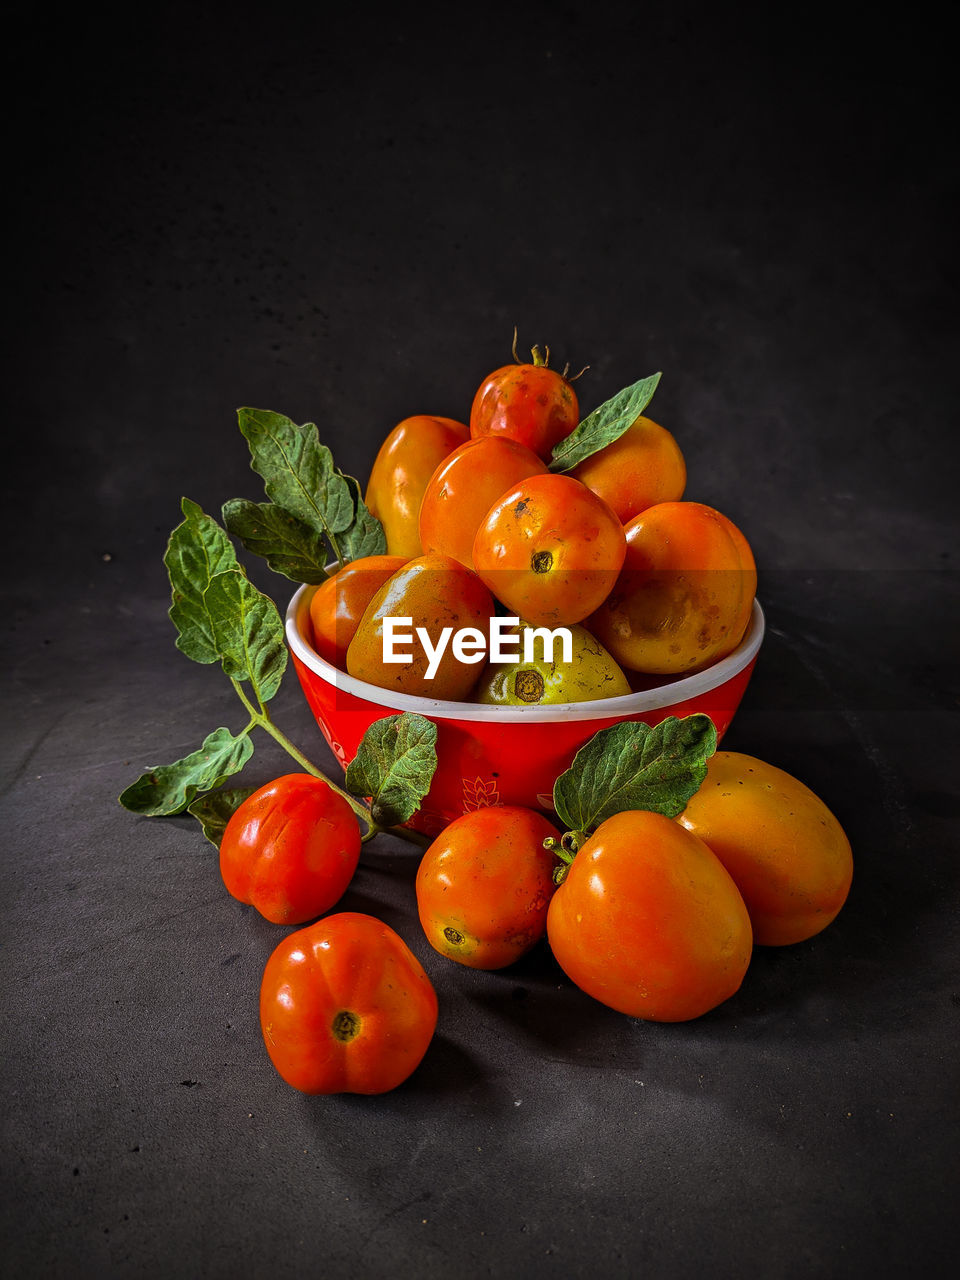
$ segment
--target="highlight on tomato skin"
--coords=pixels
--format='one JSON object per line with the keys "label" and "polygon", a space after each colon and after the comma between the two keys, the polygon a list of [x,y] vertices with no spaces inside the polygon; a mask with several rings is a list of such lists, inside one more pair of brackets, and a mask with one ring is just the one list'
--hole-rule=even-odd
{"label": "highlight on tomato skin", "polygon": [[346,1093],[373,1095],[391,1091],[406,1081],[423,1060],[434,1036],[438,1017],[437,994],[422,965],[398,933],[383,922],[365,913],[343,912],[326,917],[283,938],[267,961],[260,988],[260,1021],[267,1052],[278,1074],[291,1086],[310,1096]]}

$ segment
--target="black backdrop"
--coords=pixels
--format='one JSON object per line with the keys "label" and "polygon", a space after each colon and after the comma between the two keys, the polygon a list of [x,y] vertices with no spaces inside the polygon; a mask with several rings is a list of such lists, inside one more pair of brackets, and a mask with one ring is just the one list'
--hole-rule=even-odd
{"label": "black backdrop", "polygon": [[[956,628],[956,166],[946,125],[945,37],[921,6],[896,25],[842,25],[840,10],[755,13],[679,5],[533,4],[434,15],[359,10],[312,18],[283,7],[219,19],[186,9],[10,22],[7,53],[9,258],[6,309],[3,823],[3,1246],[9,1275],[428,1276],[756,1275],[778,1277],[944,1274],[956,1248]],[[852,836],[857,872],[848,906],[828,932],[796,948],[759,950],[740,994],[698,1023],[660,1028],[616,1016],[570,989],[544,947],[499,975],[462,971],[429,952],[411,908],[415,855],[390,838],[369,846],[343,906],[380,914],[417,950],[441,995],[438,1038],[411,1081],[380,1099],[304,1099],[282,1084],[266,1060],[256,1019],[256,986],[279,931],[225,895],[212,851],[190,819],[136,820],[115,799],[142,768],[185,754],[215,725],[241,723],[226,681],[176,653],[161,555],[185,494],[213,512],[229,497],[261,497],[234,414],[245,403],[315,421],[343,469],[365,478],[380,440],[399,418],[421,411],[464,417],[479,379],[508,358],[513,327],[578,368],[584,410],[647,372],[664,371],[651,414],[674,431],[689,461],[689,494],[730,514],[754,544],[769,629],[756,674],[726,743],[793,771],[827,800]],[[278,720],[321,763],[333,767],[290,672],[275,705]],[[265,781],[288,763],[269,743],[250,762],[249,781]],[[285,583],[250,566],[281,604]]]}

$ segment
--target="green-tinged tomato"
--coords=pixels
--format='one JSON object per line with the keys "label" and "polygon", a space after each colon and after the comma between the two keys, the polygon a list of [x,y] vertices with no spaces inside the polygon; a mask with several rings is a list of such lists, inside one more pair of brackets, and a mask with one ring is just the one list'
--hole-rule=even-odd
{"label": "green-tinged tomato", "polygon": [[524,634],[537,630],[522,621],[519,628],[519,660],[506,663],[489,663],[482,674],[475,695],[475,702],[513,706],[558,704],[587,701],[624,695],[632,692],[626,676],[614,659],[592,634],[580,625],[568,626],[572,641],[570,662],[564,661],[559,634],[555,637],[551,653],[542,635],[533,635],[533,661],[523,661]]}

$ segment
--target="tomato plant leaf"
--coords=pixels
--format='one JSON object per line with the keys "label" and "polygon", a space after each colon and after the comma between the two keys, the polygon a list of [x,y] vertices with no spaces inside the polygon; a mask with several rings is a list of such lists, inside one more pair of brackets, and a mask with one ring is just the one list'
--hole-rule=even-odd
{"label": "tomato plant leaf", "polygon": [[230,777],[239,772],[253,753],[254,747],[246,731],[237,737],[224,727],[220,727],[207,736],[199,749],[173,764],[155,767],[144,773],[119,796],[120,804],[132,812],[147,816],[166,816],[182,812],[199,792],[219,787]]}
{"label": "tomato plant leaf", "polygon": [[345,782],[348,791],[359,798],[370,797],[373,821],[386,828],[406,821],[415,813],[430,787],[437,764],[436,744],[437,728],[433,722],[418,714],[407,712],[377,720],[366,731],[354,759],[347,768]]}
{"label": "tomato plant leaf", "polygon": [[269,701],[278,690],[287,662],[283,625],[274,602],[244,576],[236,573],[220,573],[212,578],[203,596],[204,604],[210,617],[224,672],[231,678],[249,682],[261,703]]}
{"label": "tomato plant leaf", "polygon": [[363,500],[360,485],[352,476],[343,475],[354,498],[354,518],[350,528],[338,537],[339,546],[345,560],[351,561],[367,556],[386,554],[387,548],[386,538],[382,523],[369,510]]}
{"label": "tomato plant leaf", "polygon": [[244,499],[233,499],[224,504],[222,510],[223,520],[227,530],[239,539],[246,549],[264,558],[271,569],[295,582],[315,585],[323,582],[328,576],[324,567],[330,558],[324,536],[275,503],[258,504]]}
{"label": "tomato plant leaf", "polygon": [[554,806],[561,820],[574,832],[591,833],[606,819],[625,810],[644,809],[675,817],[681,813],[706,776],[706,762],[717,749],[716,727],[707,715],[697,714],[682,718],[669,717],[653,728],[641,722],[622,722],[597,732],[576,754],[570,768],[556,779],[553,792]]}
{"label": "tomato plant leaf", "polygon": [[568,472],[590,456],[619,438],[643,412],[652,398],[661,377],[659,372],[633,383],[602,404],[581,421],[577,427],[554,447],[549,467],[551,472]]}
{"label": "tomato plant leaf", "polygon": [[171,532],[164,558],[172,590],[172,603],[168,614],[178,630],[177,647],[190,658],[201,663],[212,663],[222,657],[214,635],[213,625],[204,601],[204,594],[212,578],[222,572],[243,573],[230,538],[214,519],[203,511],[199,505],[184,497],[180,503],[185,520]]}
{"label": "tomato plant leaf", "polygon": [[223,833],[229,820],[239,805],[259,788],[253,786],[224,787],[197,797],[187,807],[187,811],[200,822],[204,836],[219,849]]}

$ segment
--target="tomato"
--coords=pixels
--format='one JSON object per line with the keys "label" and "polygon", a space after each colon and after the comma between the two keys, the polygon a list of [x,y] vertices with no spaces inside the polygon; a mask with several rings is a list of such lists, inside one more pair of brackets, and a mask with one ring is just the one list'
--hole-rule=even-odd
{"label": "tomato", "polygon": [[667,817],[647,811],[625,811],[607,819],[581,847],[550,904],[547,923],[548,941],[555,957],[569,978],[591,997],[629,1016],[660,1022],[686,1021],[708,1012],[738,991],[751,959],[752,935],[748,911],[730,875],[704,842]]}
{"label": "tomato", "polygon": [[345,669],[346,653],[365,609],[380,587],[408,561],[400,556],[379,555],[360,558],[347,564],[318,587],[310,602],[310,615],[315,649],[321,657],[341,670]]}
{"label": "tomato", "polygon": [[[347,651],[347,673],[382,688],[435,699],[460,701],[468,698],[479,677],[495,605],[489,591],[476,574],[451,557],[432,553],[410,560],[381,587],[367,607]],[[452,633],[471,627],[482,636],[483,648],[478,651],[478,662],[463,661],[454,651]],[[410,618],[412,623],[395,628],[395,634],[413,638],[394,645],[394,652],[408,656],[412,660],[394,663],[384,661],[385,620],[389,618]],[[445,645],[433,675],[429,674],[430,660],[422,641],[415,635],[418,627],[425,631],[432,649]]]}
{"label": "tomato", "polygon": [[601,604],[616,583],[627,547],[623,527],[605,502],[572,476],[550,473],[533,476],[507,491],[491,508],[476,534],[472,556],[477,572],[495,596],[515,614],[531,624],[556,626],[580,622]]}
{"label": "tomato", "polygon": [[331,915],[284,938],[267,961],[260,990],[260,1022],[267,1050],[276,1069],[285,1081],[305,1094],[379,1094],[391,1090],[407,1079],[421,1062],[432,1040],[438,1017],[437,995],[423,967],[397,933],[381,921],[362,913],[347,912]]}
{"label": "tomato", "polygon": [[342,897],[356,870],[360,852],[360,831],[356,815],[347,802],[324,781],[309,774],[295,773],[280,777],[257,790],[234,811],[223,833],[220,846],[220,871],[228,892],[240,901],[254,906],[268,921],[280,924],[299,924],[329,910]]}
{"label": "tomato", "polygon": [[523,658],[523,632],[532,630],[522,622],[519,629],[520,657],[514,662],[490,662],[484,670],[474,695],[474,700],[483,703],[509,706],[562,704],[628,695],[632,691],[625,674],[598,641],[584,628],[576,624],[571,625],[571,661],[565,662],[559,641],[554,642],[549,660],[543,639],[537,636],[532,661]]}
{"label": "tomato", "polygon": [[626,554],[621,575],[609,596],[585,623],[624,668],[651,674],[676,675],[700,671],[735,650],[749,625],[758,576],[750,546],[739,528],[724,515],[705,504],[683,501],[655,504],[626,525]]}
{"label": "tomato", "polygon": [[547,473],[547,466],[537,455],[523,445],[507,438],[492,436],[470,441],[455,450],[440,464],[426,487],[420,510],[420,538],[425,551],[436,551],[453,557],[469,568],[474,568],[472,553],[476,532],[490,508],[509,489],[529,476]]}
{"label": "tomato", "polygon": [[736,882],[751,917],[755,941],[763,945],[788,945],[812,937],[831,924],[846,901],[852,881],[853,865],[851,845],[840,823],[822,800],[795,777],[776,767],[741,753],[720,751],[708,761],[706,778],[677,821],[708,844]]}
{"label": "tomato", "polygon": [[504,436],[522,444],[545,460],[549,460],[554,446],[573,431],[579,420],[578,397],[570,381],[562,374],[548,367],[547,360],[535,346],[532,350],[533,363],[516,362],[497,369],[486,377],[475,394],[470,413],[470,433],[473,438],[488,436]]}
{"label": "tomato", "polygon": [[465,814],[448,825],[422,856],[416,880],[417,909],[427,940],[436,951],[466,966],[486,970],[504,968],[531,949],[544,935],[549,902],[554,890],[553,875],[556,857],[542,848],[545,837],[558,837],[557,830],[541,813],[517,806],[487,806]]}
{"label": "tomato", "polygon": [[383,524],[389,554],[411,559],[422,552],[418,528],[420,504],[428,481],[439,463],[458,446],[470,438],[469,426],[454,419],[429,415],[415,415],[404,419],[394,427],[381,445],[371,470],[365,496],[366,506]]}
{"label": "tomato", "polygon": [[576,466],[570,473],[604,499],[624,524],[645,509],[661,502],[682,499],[687,477],[685,459],[673,435],[657,423],[641,414],[623,435]]}

